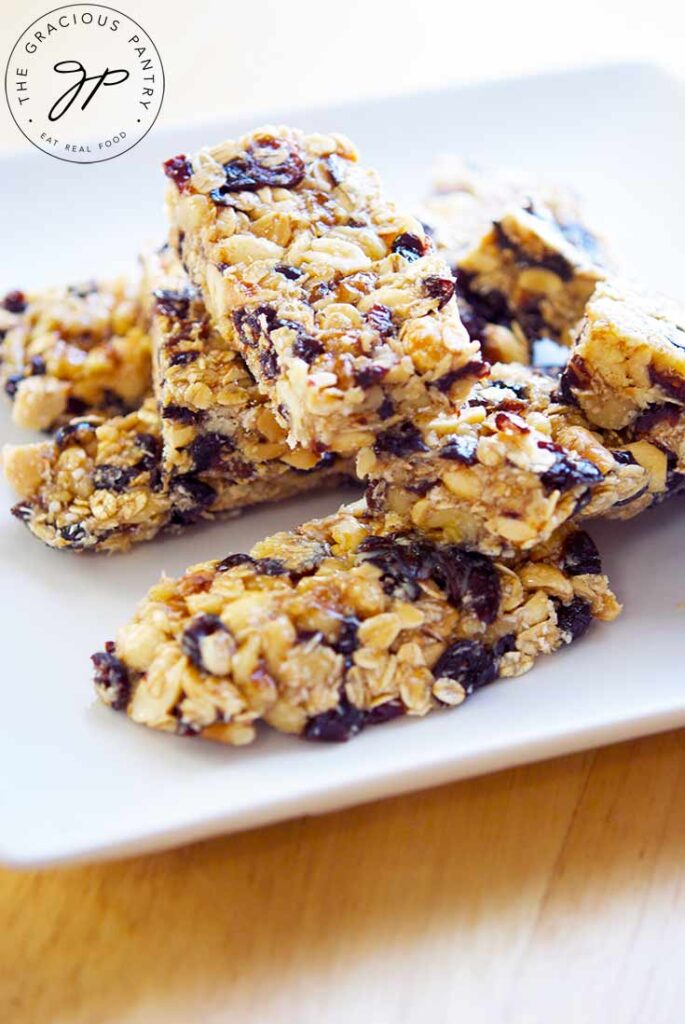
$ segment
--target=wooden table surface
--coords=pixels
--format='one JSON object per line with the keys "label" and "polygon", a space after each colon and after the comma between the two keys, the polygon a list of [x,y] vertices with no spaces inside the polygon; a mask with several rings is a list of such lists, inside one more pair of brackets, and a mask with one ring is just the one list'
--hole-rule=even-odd
{"label": "wooden table surface", "polygon": [[470,1024],[600,1024],[674,1024],[682,1020],[685,994],[685,735],[680,731],[526,767],[317,818],[301,820],[133,860],[60,871],[0,874],[0,1019],[15,1024],[243,1024],[415,1024],[466,1021]]}
{"label": "wooden table surface", "polygon": [[[121,862],[56,871],[0,872],[0,1021],[4,1024],[207,1024],[239,1021],[260,1024],[441,1024],[445,1022],[528,1024],[673,1024],[685,1014],[685,734],[670,733],[324,816]],[[181,30],[163,0],[130,0],[123,8],[149,29],[164,56],[168,90],[162,121],[184,120],[199,110],[215,114],[218,94],[224,111],[327,99],[436,84],[455,76],[454,40],[460,40],[458,75],[528,70],[576,60],[652,56],[681,61],[682,16],[659,0],[626,13],[622,5],[579,0],[562,34],[539,35],[549,19],[526,0],[501,8],[499,33],[490,32],[491,5],[469,7],[471,37],[464,38],[460,4],[432,19],[428,4],[364,3],[363,33],[356,18],[341,18],[329,53],[322,49],[320,16],[293,21],[292,12],[319,9],[311,0],[288,6],[274,0],[231,7],[230,18],[218,21],[215,5],[195,5]],[[50,7],[42,0],[4,0],[0,23],[4,53],[27,23]],[[342,78],[328,72],[347,42],[355,48],[354,72]],[[5,112],[0,122],[0,151],[26,146]],[[292,49],[308,55],[294,76]],[[388,33],[394,33],[396,57],[388,62]],[[227,58],[216,62],[217,38]],[[590,12],[598,32],[585,30]],[[387,66],[400,72],[388,83]]]}

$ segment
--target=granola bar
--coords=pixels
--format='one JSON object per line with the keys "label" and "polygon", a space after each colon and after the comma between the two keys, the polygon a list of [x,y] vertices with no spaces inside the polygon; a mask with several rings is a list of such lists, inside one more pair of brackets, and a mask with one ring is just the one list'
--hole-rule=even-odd
{"label": "granola bar", "polygon": [[274,459],[240,475],[224,465],[224,473],[196,471],[169,475],[163,462],[161,422],[155,400],[151,397],[134,413],[109,419],[94,416],[74,420],[58,429],[53,439],[20,446],[6,445],[3,450],[3,467],[6,478],[21,499],[11,510],[39,540],[54,548],[112,553],[124,551],[137,542],[151,539],[163,530],[177,530],[219,515],[232,515],[262,502],[281,500],[317,488],[332,487],[346,479],[342,460],[307,471],[298,470]]}
{"label": "granola bar", "polygon": [[628,518],[679,489],[685,465],[685,415],[643,422],[631,433],[601,432],[590,426],[576,407],[564,404],[555,379],[525,366],[499,364],[475,388],[469,401],[452,413],[410,420],[378,436],[374,445],[361,451],[358,460],[358,475],[368,479],[367,499],[374,512],[386,514],[389,524],[462,541],[482,552],[495,555],[518,548],[526,550],[550,537],[562,524],[575,517]]}
{"label": "granola bar", "polygon": [[[138,410],[125,416],[104,419],[98,416],[76,419],[58,429],[53,439],[26,445],[4,445],[3,467],[6,478],[21,499],[11,511],[39,539],[54,548],[111,552],[126,550],[134,542],[150,539],[169,523],[171,512],[169,497],[160,469],[160,423],[155,401],[150,397]],[[179,500],[179,516],[184,511]]]}
{"label": "granola bar", "polygon": [[282,498],[328,484],[340,483],[345,475],[354,476],[353,463],[331,453],[320,454],[300,448],[290,450],[285,434],[238,352],[230,350],[211,322],[198,289],[192,285],[177,258],[169,249],[146,260],[145,275],[152,299],[151,324],[155,392],[161,414],[162,466],[172,492],[179,488],[195,490],[200,506],[204,499],[214,512]]}
{"label": "granola bar", "polygon": [[150,345],[137,288],[123,280],[108,284],[92,283],[27,295],[20,292],[10,292],[0,304],[0,383],[13,402],[12,417],[19,426],[42,430],[53,430],[75,416],[93,413],[113,415],[138,407],[150,389]]}
{"label": "granola bar", "polygon": [[511,209],[496,220],[477,243],[460,257],[457,278],[457,290],[478,314],[495,323],[515,323],[530,342],[547,337],[569,346],[573,338],[573,332],[597,283],[605,278],[606,272],[598,262],[594,247],[589,251],[570,241],[558,223],[538,209],[521,207]]}
{"label": "granola bar", "polygon": [[339,135],[308,135],[284,127],[264,128],[189,157],[175,157],[164,166],[171,183],[167,194],[172,239],[194,283],[201,288],[210,315],[228,347],[240,353],[288,434],[289,444],[319,452],[352,453],[375,436],[396,413],[446,405],[464,395],[483,370],[478,344],[470,340],[458,317],[452,275],[443,258],[435,252],[421,224],[385,200],[376,174],[360,166],[353,146]]}
{"label": "granola bar", "polygon": [[253,741],[259,719],[279,731],[324,741],[346,741],[366,727],[405,714],[421,716],[434,709],[457,706],[478,688],[500,677],[520,676],[541,655],[579,638],[594,618],[609,621],[621,610],[602,571],[598,551],[587,534],[567,529],[527,556],[501,563],[453,544],[431,542],[416,534],[385,534],[378,520],[366,513],[363,502],[289,533],[276,534],[246,553],[192,566],[179,580],[164,578],[150,591],[130,623],[94,657],[96,690],[106,703],[147,727],[239,745]]}
{"label": "granola bar", "polygon": [[640,294],[630,287],[613,280],[599,284],[587,306],[562,383],[566,399],[577,402],[590,421],[604,428],[621,429],[632,423],[649,409],[667,404],[685,406],[685,309],[668,300]]}
{"label": "granola bar", "polygon": [[438,249],[453,269],[457,280],[457,300],[462,321],[473,339],[479,341],[485,358],[491,362],[548,363],[551,358],[565,363],[566,356],[549,345],[538,345],[538,330],[531,332],[527,317],[518,320],[515,309],[510,308],[505,295],[482,280],[475,282],[479,287],[471,287],[472,272],[461,265],[463,259],[468,266],[472,261],[471,251],[481,245],[481,239],[492,231],[494,225],[511,210],[524,210],[553,223],[568,242],[580,249],[595,263],[602,264],[609,261],[604,241],[588,224],[576,194],[566,187],[509,169],[486,169],[475,167],[456,157],[445,157],[439,163],[434,175],[433,192],[417,213],[428,228]]}

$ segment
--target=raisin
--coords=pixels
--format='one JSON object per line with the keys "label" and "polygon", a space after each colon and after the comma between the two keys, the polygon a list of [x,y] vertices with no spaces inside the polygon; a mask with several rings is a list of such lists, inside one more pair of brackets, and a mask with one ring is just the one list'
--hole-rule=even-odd
{"label": "raisin", "polygon": [[384,421],[394,415],[395,407],[391,399],[386,394],[378,408],[378,415],[381,420]]}
{"label": "raisin", "polygon": [[301,269],[293,266],[279,265],[274,268],[275,271],[279,273],[287,279],[291,281],[295,281],[302,277],[304,273]]}
{"label": "raisin", "polygon": [[345,177],[343,164],[339,157],[335,154],[330,154],[324,161],[333,186],[338,186],[343,182]]}
{"label": "raisin", "polygon": [[131,467],[127,468],[118,466],[111,464],[104,463],[95,467],[93,474],[93,485],[96,490],[107,490],[116,493],[120,493],[124,491],[129,484],[132,474]]}
{"label": "raisin", "polygon": [[94,439],[96,426],[88,421],[83,420],[66,424],[58,429],[54,436],[54,442],[57,448],[61,450],[74,443],[82,446],[85,443]]}
{"label": "raisin", "polygon": [[459,640],[450,646],[440,657],[432,669],[433,676],[437,679],[444,677],[450,678],[461,684],[468,696],[477,689],[494,681],[497,677],[497,660],[492,649],[486,645],[474,640]]}
{"label": "raisin", "polygon": [[47,371],[47,368],[45,360],[42,356],[36,355],[31,358],[30,363],[32,376],[38,376],[45,375]]}
{"label": "raisin", "polygon": [[572,458],[557,445],[553,442],[540,441],[537,446],[542,449],[552,451],[555,455],[555,461],[549,469],[540,475],[540,480],[547,491],[558,490],[562,492],[580,484],[593,485],[598,484],[604,479],[604,475],[595,464],[586,459],[580,457]]}
{"label": "raisin", "polygon": [[269,347],[262,350],[259,355],[259,362],[262,372],[264,378],[268,380],[273,380],[278,376],[279,370],[279,360],[276,352],[271,344]]}
{"label": "raisin", "polygon": [[651,382],[671,397],[680,402],[685,402],[685,380],[678,374],[663,370],[657,369],[654,365],[650,365],[649,372]]}
{"label": "raisin", "polygon": [[301,329],[298,333],[292,347],[292,352],[294,356],[303,360],[310,365],[313,363],[316,358],[324,352],[324,347],[322,343],[308,335]]}
{"label": "raisin", "polygon": [[225,182],[219,187],[212,190],[209,195],[216,204],[225,204],[227,194],[243,191],[254,192],[263,187],[294,188],[301,183],[305,175],[305,166],[303,160],[294,150],[290,150],[285,159],[275,166],[267,166],[260,164],[252,154],[248,152],[224,164]]}
{"label": "raisin", "polygon": [[161,414],[162,418],[185,424],[198,424],[202,419],[204,414],[200,411],[195,411],[183,406],[171,403],[163,407]]}
{"label": "raisin", "polygon": [[358,552],[362,560],[371,562],[381,570],[385,589],[391,593],[399,589],[408,600],[415,600],[422,594],[418,583],[431,577],[435,564],[435,546],[429,542],[395,534],[389,534],[383,537],[377,536],[366,537],[359,546]]}
{"label": "raisin", "polygon": [[499,575],[491,558],[456,546],[449,545],[437,549],[435,567],[431,576],[445,588],[449,601],[456,606],[472,612],[484,624],[488,625],[495,621],[501,598],[501,587]]}
{"label": "raisin", "polygon": [[343,696],[338,707],[315,716],[308,721],[303,734],[305,738],[312,741],[327,742],[345,742],[357,735],[362,731],[364,724],[364,712],[350,703],[347,698]]}
{"label": "raisin", "polygon": [[187,365],[197,360],[200,354],[198,350],[186,350],[184,351],[178,352],[171,357],[169,361],[169,366]]}
{"label": "raisin", "polygon": [[358,629],[361,622],[355,616],[351,615],[343,618],[337,640],[331,645],[336,652],[345,656],[346,669],[350,667],[352,663],[352,655],[359,646],[358,635]]}
{"label": "raisin", "polygon": [[365,389],[370,388],[380,383],[388,373],[388,367],[371,363],[358,368],[355,372],[354,378],[356,384]]}
{"label": "raisin", "polygon": [[23,522],[29,522],[33,515],[33,508],[31,504],[27,502],[21,502],[14,505],[11,509],[11,514],[16,518]]}
{"label": "raisin", "polygon": [[456,370],[450,371],[434,381],[429,382],[441,392],[446,394],[450,392],[454,384],[465,377],[469,376],[473,376],[479,379],[485,376],[489,371],[489,365],[481,360],[473,360]]}
{"label": "raisin", "polygon": [[380,337],[389,337],[395,334],[396,330],[391,310],[386,306],[382,304],[376,304],[370,308],[366,314],[366,319],[370,326],[379,333]]}
{"label": "raisin", "polygon": [[447,441],[440,450],[440,457],[467,465],[472,465],[476,463],[477,459],[477,438],[466,436],[456,436]]}
{"label": "raisin", "polygon": [[586,600],[576,596],[568,605],[555,600],[558,627],[564,636],[564,642],[569,643],[573,642],[585,633],[593,618],[590,604]]}
{"label": "raisin", "polygon": [[[174,494],[174,503],[180,516],[189,514],[193,516],[211,505],[216,497],[216,491],[210,485],[199,479],[191,473],[176,476],[171,484]],[[192,517],[190,520],[184,519],[183,522],[193,522]]]}
{"label": "raisin", "polygon": [[659,425],[664,424],[674,427],[678,424],[682,415],[682,407],[668,403],[661,405],[655,405],[650,407],[635,420],[633,427],[633,431],[636,436],[639,436]]}
{"label": "raisin", "polygon": [[246,565],[254,566],[255,562],[254,558],[248,554],[244,553],[236,553],[228,556],[218,563],[216,567],[216,572],[224,572],[241,565]]}
{"label": "raisin", "polygon": [[188,453],[192,459],[195,472],[202,472],[220,463],[224,453],[234,450],[235,446],[230,437],[214,432],[199,435],[187,448]]}
{"label": "raisin", "polygon": [[367,507],[370,513],[376,513],[383,512],[385,508],[388,489],[388,484],[382,480],[369,481],[365,491],[365,499]]}
{"label": "raisin", "polygon": [[24,379],[24,375],[17,373],[8,376],[5,382],[4,387],[5,392],[10,398],[14,399],[18,390],[19,385]]}
{"label": "raisin", "polygon": [[27,301],[24,293],[18,290],[12,290],[5,295],[2,301],[2,307],[7,311],[11,313],[18,314],[25,312],[27,305]]}
{"label": "raisin", "polygon": [[183,652],[196,667],[204,671],[206,670],[202,660],[201,649],[201,643],[202,639],[217,632],[229,632],[218,616],[211,614],[199,614],[184,631],[181,638],[181,648]]}
{"label": "raisin", "polygon": [[115,645],[110,641],[105,644],[105,650],[92,655],[91,660],[95,668],[94,681],[96,688],[101,691],[106,701],[111,708],[118,711],[124,711],[128,705],[131,689],[127,668],[114,653]]}
{"label": "raisin", "polygon": [[507,234],[500,222],[494,222],[493,227],[498,244],[501,249],[511,251],[521,267],[534,267],[548,270],[556,275],[563,281],[570,281],[573,277],[573,268],[570,262],[560,253],[551,252],[540,258],[534,258],[527,253],[513,240]]}
{"label": "raisin", "polygon": [[[467,317],[462,312],[462,319],[472,340],[482,340],[484,330],[488,323],[497,324],[507,326],[511,323],[511,316],[506,295],[497,289],[490,289],[487,293],[482,294],[473,289],[471,285],[474,276],[457,267],[455,271],[455,291],[457,295],[467,306]],[[471,323],[466,322],[470,319]]]}
{"label": "raisin", "polygon": [[570,535],[563,546],[563,567],[565,572],[572,576],[584,574],[591,574],[596,575],[601,574],[602,570],[601,558],[598,550],[592,538],[585,531],[579,531]]}
{"label": "raisin", "polygon": [[254,560],[254,565],[255,571],[261,574],[269,576],[275,576],[288,575],[289,571],[285,565],[280,559],[274,558],[262,558]]}
{"label": "raisin", "polygon": [[379,725],[405,714],[405,707],[401,700],[397,699],[392,699],[364,712],[364,725]]}
{"label": "raisin", "polygon": [[172,318],[183,319],[187,317],[190,309],[190,303],[194,296],[194,292],[189,288],[177,290],[165,289],[157,289],[153,291],[156,302],[156,308],[164,315]]}
{"label": "raisin", "polygon": [[423,282],[425,291],[428,296],[439,300],[438,309],[442,309],[450,300],[453,296],[455,292],[455,281],[451,278],[445,278],[437,276],[429,276]]}
{"label": "raisin", "polygon": [[397,236],[392,243],[392,251],[398,254],[407,260],[411,262],[423,256],[427,247],[425,242],[420,238],[413,234],[404,232]]}
{"label": "raisin", "polygon": [[68,400],[66,410],[71,416],[79,416],[86,412],[87,404],[82,400],[72,396]]}
{"label": "raisin", "polygon": [[74,548],[79,548],[84,546],[88,538],[88,533],[82,524],[74,523],[59,529],[59,534],[61,538]]}
{"label": "raisin", "polygon": [[374,444],[374,451],[378,454],[387,454],[401,457],[416,452],[423,452],[428,451],[428,447],[424,441],[418,428],[408,419],[385,431],[379,433]]}
{"label": "raisin", "polygon": [[618,449],[620,450],[611,450],[611,453],[614,459],[618,464],[625,465],[632,465],[636,464],[636,460],[630,451]]}
{"label": "raisin", "polygon": [[162,164],[164,174],[174,182],[178,189],[182,192],[186,190],[193,172],[192,164],[183,153],[168,160]]}

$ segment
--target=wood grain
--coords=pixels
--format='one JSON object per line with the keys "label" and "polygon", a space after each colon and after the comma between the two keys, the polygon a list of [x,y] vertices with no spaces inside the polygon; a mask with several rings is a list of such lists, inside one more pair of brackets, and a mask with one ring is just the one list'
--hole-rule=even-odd
{"label": "wood grain", "polygon": [[523,768],[313,819],[295,821],[154,856],[70,870],[27,873],[0,872],[0,1019],[16,1024],[211,1024],[236,1021],[269,1024],[473,1022],[667,1024],[681,1020],[685,988],[685,732],[676,732]]}

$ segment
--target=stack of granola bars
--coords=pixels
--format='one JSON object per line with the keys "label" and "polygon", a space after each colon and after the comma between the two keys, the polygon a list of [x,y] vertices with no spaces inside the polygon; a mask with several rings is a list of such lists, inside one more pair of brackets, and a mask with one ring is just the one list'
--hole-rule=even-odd
{"label": "stack of granola bars", "polygon": [[[255,738],[257,721],[316,740],[345,740],[372,724],[458,704],[489,681],[526,672],[537,658],[579,638],[594,619],[612,620],[620,610],[583,521],[595,517],[628,518],[685,487],[685,315],[675,305],[640,294],[613,274],[601,240],[585,224],[574,196],[562,189],[513,174],[476,172],[453,159],[440,165],[433,193],[416,216],[396,206],[345,137],[265,127],[234,141],[166,161],[169,237],[162,249],[143,258],[140,282],[87,285],[39,294],[9,293],[0,310],[1,375],[17,424],[52,434],[38,443],[4,448],[4,472],[20,498],[12,511],[39,538],[55,548],[115,552],[154,535],[359,476],[365,498],[319,521],[267,538],[248,553],[230,553],[154,585],[130,623],[93,658],[97,691],[108,705],[153,728],[241,745]],[[551,340],[559,362],[566,367],[535,366]]]}

